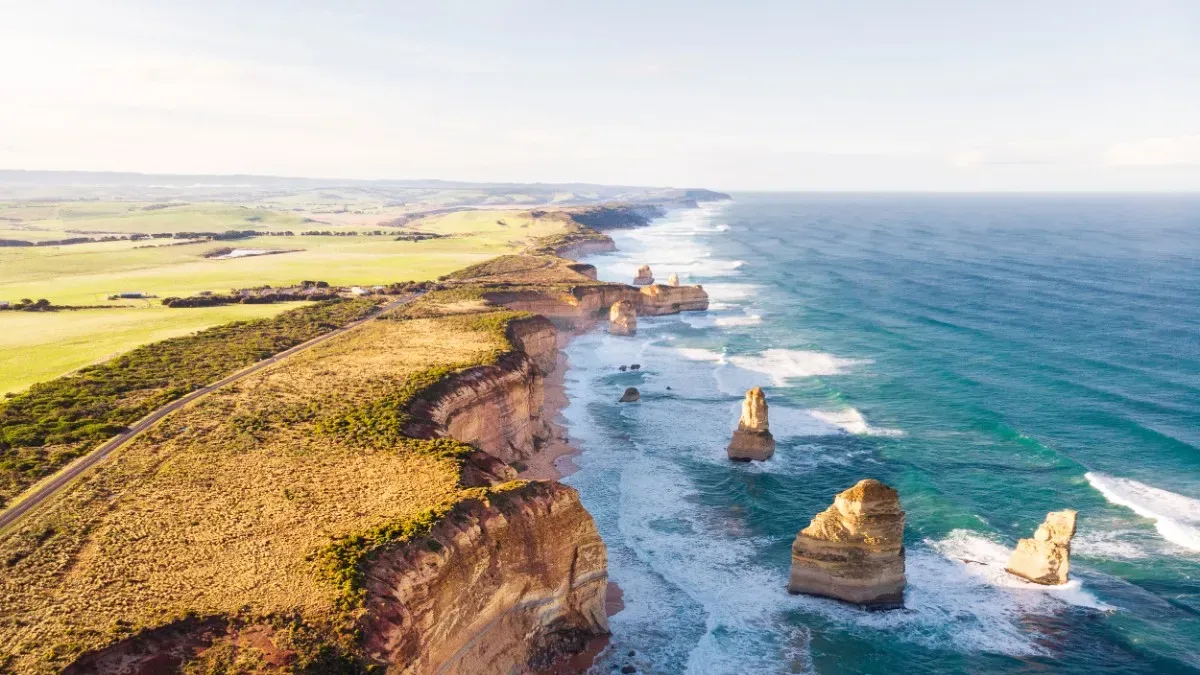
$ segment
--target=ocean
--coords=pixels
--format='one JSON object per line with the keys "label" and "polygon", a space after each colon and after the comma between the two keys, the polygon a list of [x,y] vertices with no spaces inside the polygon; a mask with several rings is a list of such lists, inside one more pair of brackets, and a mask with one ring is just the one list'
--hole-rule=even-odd
{"label": "ocean", "polygon": [[[673,212],[646,227],[612,232],[619,251],[589,257],[603,280],[630,282],[639,264],[650,264],[661,283],[671,272],[709,291],[709,312],[640,319],[636,338],[611,337],[599,329],[576,338],[568,348],[566,427],[581,456],[565,482],[577,488],[609,548],[610,576],[624,591],[625,609],[611,618],[613,640],[593,670],[604,674],[631,664],[642,673],[1200,673],[1200,197],[1162,195],[880,195],[760,194]],[[897,488],[906,513],[907,591],[904,610],[870,613],[829,600],[786,593],[792,539],[838,492],[869,476]],[[1048,512],[1067,508],[1080,511],[1069,584],[1056,589],[1025,583],[1002,570],[1016,539],[1030,536]],[[733,464],[724,455],[746,389],[757,384],[766,389],[777,455],[766,463]],[[642,391],[636,404],[616,403],[629,385]]]}

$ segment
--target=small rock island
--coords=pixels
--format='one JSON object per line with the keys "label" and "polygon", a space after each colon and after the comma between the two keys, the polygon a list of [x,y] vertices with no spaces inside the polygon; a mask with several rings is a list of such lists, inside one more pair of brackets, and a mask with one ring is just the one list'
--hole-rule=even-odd
{"label": "small rock island", "polygon": [[644,265],[639,268],[633,281],[633,285],[638,286],[644,286],[654,284],[654,278],[651,269],[649,265]]}
{"label": "small rock island", "polygon": [[735,461],[749,461],[753,460],[764,461],[772,457],[775,450],[775,441],[769,430],[768,419],[768,408],[764,393],[760,387],[755,387],[746,392],[742,405],[742,410],[737,429],[733,433],[733,437],[727,449],[728,458]]}
{"label": "small rock island", "polygon": [[668,278],[668,285],[673,287],[677,287],[681,284],[678,275],[675,273],[671,273]]}
{"label": "small rock island", "polygon": [[1006,568],[1008,572],[1032,582],[1045,585],[1060,585],[1068,582],[1070,545],[1071,540],[1076,530],[1077,511],[1068,509],[1061,511],[1048,513],[1045,520],[1038,528],[1032,538],[1021,539],[1013,553]]}
{"label": "small rock island", "polygon": [[866,479],[837,495],[832,506],[813,518],[809,526],[800,531],[792,545],[792,563],[788,591],[833,598],[877,610],[902,608],[906,584],[903,536],[905,517],[895,490],[877,480]]}
{"label": "small rock island", "polygon": [[637,330],[637,323],[636,310],[633,304],[626,300],[621,300],[613,304],[610,309],[610,323],[609,330],[610,334],[624,336],[632,336],[636,334]]}

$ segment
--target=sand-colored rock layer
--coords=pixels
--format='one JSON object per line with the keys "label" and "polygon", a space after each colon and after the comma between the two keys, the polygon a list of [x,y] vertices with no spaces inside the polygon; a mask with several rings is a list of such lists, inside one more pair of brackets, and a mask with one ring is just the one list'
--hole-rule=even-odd
{"label": "sand-colored rock layer", "polygon": [[1035,583],[1047,585],[1059,585],[1067,582],[1069,571],[1070,542],[1075,532],[1077,511],[1069,510],[1048,513],[1045,520],[1038,528],[1032,538],[1021,539],[1013,553],[1007,566],[1007,571]]}
{"label": "sand-colored rock layer", "polygon": [[906,583],[903,538],[905,516],[895,490],[874,479],[866,479],[837,495],[832,506],[815,517],[809,526],[800,531],[793,544],[789,592],[830,597],[874,609],[902,608]]}
{"label": "sand-colored rock layer", "polygon": [[609,333],[614,335],[627,336],[634,336],[637,331],[637,316],[633,303],[622,299],[611,306],[609,314]]}
{"label": "sand-colored rock layer", "polygon": [[738,426],[727,449],[728,457],[733,460],[747,461],[752,460],[764,461],[773,456],[775,449],[775,441],[769,430],[768,411],[765,395],[760,387],[755,387],[746,393]]}
{"label": "sand-colored rock layer", "polygon": [[575,489],[553,482],[534,482],[508,496],[473,505],[465,514],[443,521],[424,543],[396,548],[375,558],[367,573],[367,612],[363,622],[366,650],[371,658],[396,673],[508,673],[542,669],[563,653],[580,650],[588,637],[608,632],[604,605],[607,582],[606,551],[589,513],[582,507]]}

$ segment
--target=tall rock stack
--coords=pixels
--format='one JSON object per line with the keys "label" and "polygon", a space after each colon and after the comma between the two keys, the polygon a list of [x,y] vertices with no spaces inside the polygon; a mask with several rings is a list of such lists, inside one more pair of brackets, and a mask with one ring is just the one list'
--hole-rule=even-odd
{"label": "tall rock stack", "polygon": [[768,408],[764,393],[760,387],[755,387],[746,393],[738,426],[727,449],[729,459],[737,461],[766,460],[773,456],[775,448],[775,442],[769,430],[768,419]]}
{"label": "tall rock stack", "polygon": [[1057,585],[1064,584],[1068,581],[1069,565],[1070,543],[1076,529],[1077,511],[1069,510],[1048,513],[1044,522],[1040,525],[1031,539],[1021,539],[1011,557],[1006,569],[1011,573],[1035,583],[1046,585]]}
{"label": "tall rock stack", "polygon": [[813,519],[809,526],[799,532],[793,544],[789,592],[824,596],[859,605],[869,609],[891,609],[903,607],[906,583],[903,538],[905,516],[895,490],[874,479],[866,479],[836,496],[833,505]]}
{"label": "tall rock stack", "polygon": [[650,285],[654,283],[654,278],[650,266],[644,265],[639,268],[633,281],[633,285],[640,286]]}
{"label": "tall rock stack", "polygon": [[672,273],[668,278],[668,285],[673,287],[677,287],[681,284],[678,276],[676,273]]}
{"label": "tall rock stack", "polygon": [[614,335],[631,336],[635,335],[637,330],[637,324],[636,311],[633,303],[623,300],[613,304],[610,309],[610,321],[609,332]]}

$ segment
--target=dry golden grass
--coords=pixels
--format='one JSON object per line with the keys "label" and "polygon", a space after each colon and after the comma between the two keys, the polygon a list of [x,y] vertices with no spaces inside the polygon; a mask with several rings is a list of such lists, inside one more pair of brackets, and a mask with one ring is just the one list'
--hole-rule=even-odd
{"label": "dry golden grass", "polygon": [[187,615],[298,614],[316,622],[333,615],[336,589],[317,580],[309,555],[339,535],[360,531],[460,499],[459,466],[455,460],[393,450],[374,451],[352,448],[327,435],[309,433],[314,421],[375,399],[424,369],[482,359],[507,346],[502,337],[462,317],[405,321],[373,321],[340,338],[289,359],[173,415],[78,482],[0,541],[0,669],[23,673],[56,672],[82,653]]}

